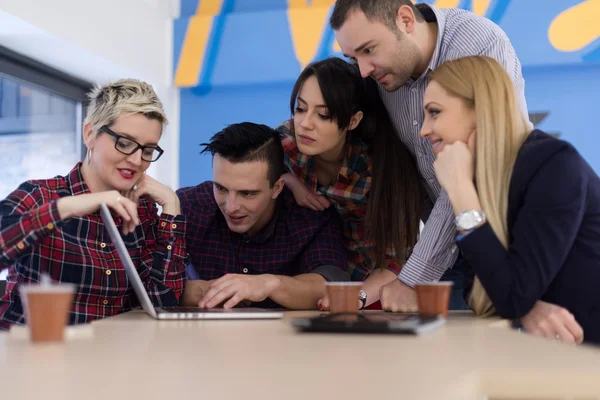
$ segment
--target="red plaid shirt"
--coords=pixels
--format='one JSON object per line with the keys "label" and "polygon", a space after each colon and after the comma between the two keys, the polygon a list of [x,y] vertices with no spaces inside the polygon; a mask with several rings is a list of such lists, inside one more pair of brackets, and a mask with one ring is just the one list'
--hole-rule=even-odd
{"label": "red plaid shirt", "polygon": [[[57,200],[63,197],[91,193],[83,181],[79,164],[66,176],[45,180],[27,181],[0,203],[0,268],[9,268],[6,292],[0,300],[0,329],[8,329],[11,324],[24,324],[24,312],[19,293],[19,285],[25,283],[40,282],[40,273],[47,273],[53,281],[74,283],[76,287],[75,297],[70,313],[70,324],[84,323],[128,311],[139,304],[114,246],[98,212],[82,217],[76,217],[61,221],[57,208]],[[140,224],[135,231],[122,238],[152,300],[156,306],[176,306],[183,289],[186,259],[185,242],[185,219],[182,215],[176,216],[162,214],[159,218],[155,203],[143,196],[138,207]],[[114,218],[118,228],[122,225],[122,218]]]}
{"label": "red plaid shirt", "polygon": [[[341,217],[343,222],[345,242],[348,254],[348,270],[353,280],[365,280],[376,267],[376,262],[373,244],[365,240],[365,219],[367,211],[368,194],[371,187],[372,162],[367,152],[367,145],[361,140],[350,140],[348,152],[335,182],[328,185],[319,185],[316,176],[312,170],[312,158],[300,152],[297,146],[293,132],[293,119],[285,122],[276,128],[280,135],[285,154],[285,167],[307,185],[310,190],[329,199],[333,204]],[[385,255],[388,269],[396,274],[400,274],[401,266],[397,261],[394,249],[389,249]]]}

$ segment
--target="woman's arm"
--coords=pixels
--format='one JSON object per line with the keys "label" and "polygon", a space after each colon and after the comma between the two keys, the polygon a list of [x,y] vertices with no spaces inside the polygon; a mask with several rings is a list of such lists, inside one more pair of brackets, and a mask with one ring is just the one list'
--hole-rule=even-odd
{"label": "woman's arm", "polygon": [[53,232],[61,220],[56,201],[51,199],[47,191],[38,185],[26,182],[13,192],[5,199],[0,202],[0,267],[8,267],[16,263],[18,259],[30,252],[32,247]]}
{"label": "woman's arm", "polygon": [[0,202],[0,266],[7,267],[16,263],[19,258],[30,252],[31,248],[58,228],[63,220],[92,213],[98,210],[101,204],[104,203],[123,218],[126,222],[125,234],[134,230],[139,221],[135,204],[115,191],[109,191],[97,193],[62,197],[58,200],[53,198],[49,190],[38,184],[26,182],[4,200]]}
{"label": "woman's arm", "polygon": [[369,276],[364,282],[363,289],[367,295],[367,301],[365,306],[367,306],[379,300],[380,300],[380,292],[382,287],[389,283],[398,279],[397,274],[392,271],[384,266],[384,268],[376,268]]}
{"label": "woman's arm", "polygon": [[309,208],[315,211],[322,211],[329,207],[330,203],[326,197],[313,193],[301,180],[291,173],[286,173],[283,175],[284,183],[293,194],[297,204],[302,207]]}
{"label": "woman's arm", "polygon": [[[185,269],[189,261],[185,244],[186,220],[184,216],[180,214],[180,201],[175,192],[151,177],[146,175],[138,183],[135,191],[128,195],[134,202],[141,202],[140,206],[146,208],[148,214],[141,216],[147,220],[142,222],[145,233],[145,243],[141,253],[140,275],[155,306],[177,306],[183,292],[185,280]],[[162,215],[158,216],[154,202],[158,203],[163,209]],[[143,196],[148,196],[149,198],[139,200]]]}
{"label": "woman's arm", "polygon": [[142,221],[145,233],[145,241],[141,251],[141,263],[138,269],[141,278],[155,306],[176,306],[179,302],[184,287],[185,277],[185,270],[188,260],[185,244],[186,219],[183,215],[174,216],[163,212],[159,217],[155,206],[148,207],[150,220]]}
{"label": "woman's arm", "polygon": [[512,239],[507,250],[500,242],[489,224],[482,225],[460,240],[458,244],[468,262],[480,280],[499,314],[506,318],[520,318],[527,314],[547,290],[550,284],[562,267],[570,251],[582,222],[585,209],[585,196],[588,182],[587,175],[583,172],[579,156],[573,151],[564,151],[554,156],[542,166],[528,184],[524,200],[510,234]]}

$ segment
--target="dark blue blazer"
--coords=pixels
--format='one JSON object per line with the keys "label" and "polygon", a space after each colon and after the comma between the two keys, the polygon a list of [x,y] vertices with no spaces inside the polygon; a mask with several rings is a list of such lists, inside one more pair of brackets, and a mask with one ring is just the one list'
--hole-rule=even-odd
{"label": "dark blue blazer", "polygon": [[487,224],[475,230],[457,242],[471,270],[478,276],[501,317],[517,319],[529,312],[538,299],[565,307],[573,314],[584,331],[584,341],[600,343],[600,180],[598,176],[570,143],[559,140],[536,129],[530,135],[520,150],[514,169],[509,192],[508,213],[509,249],[505,249]]}

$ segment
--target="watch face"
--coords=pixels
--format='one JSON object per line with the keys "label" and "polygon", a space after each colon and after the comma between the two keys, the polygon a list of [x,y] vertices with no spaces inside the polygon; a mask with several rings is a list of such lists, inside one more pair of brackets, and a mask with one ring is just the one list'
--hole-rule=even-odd
{"label": "watch face", "polygon": [[466,212],[459,216],[458,224],[460,228],[466,230],[471,229],[475,227],[482,222],[483,219],[479,212]]}
{"label": "watch face", "polygon": [[475,223],[475,220],[473,215],[471,214],[467,214],[462,217],[460,222],[461,226],[467,227],[468,228],[472,227]]}

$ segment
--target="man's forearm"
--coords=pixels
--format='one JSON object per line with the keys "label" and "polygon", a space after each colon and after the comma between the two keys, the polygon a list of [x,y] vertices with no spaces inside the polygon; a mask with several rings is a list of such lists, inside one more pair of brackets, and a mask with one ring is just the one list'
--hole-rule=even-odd
{"label": "man's forearm", "polygon": [[273,279],[277,282],[274,289],[269,296],[272,300],[284,307],[289,309],[302,310],[312,310],[317,308],[317,301],[321,298],[325,296],[325,286],[326,280],[321,275],[310,273],[292,277],[277,275],[272,275]]}
{"label": "man's forearm", "polygon": [[455,243],[456,229],[454,222],[454,210],[446,192],[442,191],[434,206],[432,213],[426,223],[412,254],[400,273],[399,278],[402,282],[413,288],[417,282],[438,280],[448,268],[452,267],[458,256],[457,248]]}

